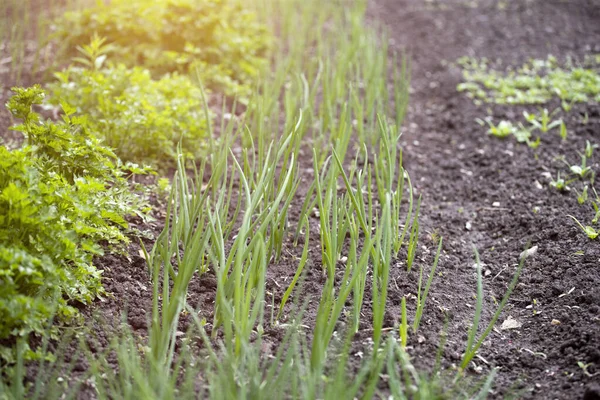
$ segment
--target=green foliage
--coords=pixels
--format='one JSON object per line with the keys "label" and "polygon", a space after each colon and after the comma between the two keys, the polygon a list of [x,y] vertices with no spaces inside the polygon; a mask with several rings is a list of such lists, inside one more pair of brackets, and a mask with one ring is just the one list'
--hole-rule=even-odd
{"label": "green foliage", "polygon": [[550,181],[550,186],[555,188],[560,191],[562,191],[569,190],[567,184],[567,182],[561,177],[560,170],[557,175],[557,179],[554,180],[554,179]]}
{"label": "green foliage", "polygon": [[118,0],[105,4],[99,1],[96,6],[65,14],[58,22],[57,38],[63,46],[61,57],[68,62],[75,55],[76,48],[88,43],[94,33],[106,38],[112,47],[111,59],[129,66],[144,65],[157,77],[169,72],[194,73],[197,69],[206,86],[231,95],[246,96],[250,94],[253,82],[267,64],[265,56],[272,36],[257,20],[254,14],[237,1],[207,0]]}
{"label": "green foliage", "polygon": [[477,269],[477,291],[475,312],[472,324],[468,334],[466,349],[463,354],[460,369],[465,370],[477,353],[479,349],[493,329],[517,283],[525,264],[526,256],[521,255],[520,261],[511,281],[500,303],[496,309],[490,321],[485,329],[482,333],[478,335],[480,329],[481,315],[483,307],[483,292],[482,269],[478,251],[475,247],[475,257]]}
{"label": "green foliage", "polygon": [[[563,111],[567,114],[572,108],[574,103],[600,102],[600,58],[587,56],[579,66],[569,59],[561,66],[554,57],[550,56],[545,60],[532,60],[516,69],[508,67],[506,72],[500,72],[494,69],[488,59],[479,59],[464,57],[458,60],[458,64],[462,66],[464,81],[458,85],[457,90],[466,93],[475,104],[490,103],[504,105],[542,104],[554,99],[559,100]],[[538,113],[523,112],[526,128],[523,123],[502,120],[495,126],[490,117],[485,120],[477,119],[478,124],[484,126],[486,122],[489,126],[488,133],[499,138],[514,136],[518,142],[523,143],[534,149],[540,145],[542,137],[538,136],[533,140],[533,132],[538,131],[543,134],[552,131],[555,127],[563,141],[567,140],[568,134],[567,127],[562,118],[554,118],[562,110],[558,108],[550,112],[547,108],[540,108]],[[550,181],[550,186],[562,192],[572,190],[568,185],[575,181],[588,179],[593,188],[596,173],[588,163],[598,145],[586,141],[585,153],[580,153],[581,164],[570,164],[561,157],[568,168],[567,180],[558,172],[557,178]],[[581,206],[588,201],[588,187],[586,183],[580,191],[574,190],[577,195],[577,201]],[[585,226],[572,217],[576,221],[582,231],[591,239],[595,239],[599,233],[591,226]],[[596,202],[591,201],[595,213],[591,223],[596,224],[600,215]],[[590,118],[586,112],[582,123],[587,124]]]}
{"label": "green foliage", "polygon": [[490,67],[489,60],[464,57],[458,60],[463,69],[464,82],[458,85],[457,90],[465,92],[478,103],[484,102],[499,104],[542,104],[556,97],[562,100],[566,112],[574,102],[581,102],[600,101],[600,75],[597,70],[597,63],[589,61],[588,66],[575,66],[568,62],[565,66],[560,66],[554,57],[550,56],[545,60],[533,60],[514,70],[509,69],[507,73],[500,72]]}
{"label": "green foliage", "polygon": [[42,333],[46,320],[55,315],[64,321],[70,321],[78,315],[73,302],[88,303],[103,292],[100,272],[92,264],[93,255],[102,254],[101,242],[117,249],[128,240],[124,233],[128,226],[124,216],[142,213],[143,201],[131,191],[125,176],[132,169],[143,171],[135,165],[122,165],[118,158],[96,138],[87,123],[86,118],[73,115],[74,109],[63,103],[63,120],[59,122],[42,122],[39,115],[32,110],[32,106],[42,102],[45,94],[38,85],[31,88],[12,88],[15,93],[6,106],[14,116],[23,120],[22,124],[14,128],[24,134],[26,141],[22,148],[10,150],[0,145],[0,287],[0,340],[15,337],[26,337],[31,333]]}
{"label": "green foliage", "polygon": [[[50,86],[56,97],[70,104],[76,104],[79,112],[89,115],[89,125],[103,138],[106,145],[114,149],[117,155],[125,161],[145,162],[154,165],[174,164],[176,154],[177,144],[181,141],[187,159],[197,159],[203,152],[207,136],[207,124],[202,99],[202,91],[190,78],[176,74],[168,74],[157,80],[152,79],[150,71],[137,67],[131,69],[122,64],[100,69],[90,69],[73,66],[57,74],[58,81]],[[102,56],[92,56],[93,65],[97,65]]]}
{"label": "green foliage", "polygon": [[578,191],[576,191],[577,195],[577,200],[580,205],[583,205],[588,199],[588,187],[586,184],[580,194]]}
{"label": "green foliage", "polygon": [[524,143],[533,148],[538,148],[541,139],[538,137],[534,140],[532,140],[532,133],[533,129],[526,128],[522,123],[514,124],[510,121],[502,120],[496,125],[492,122],[491,118],[486,118],[485,120],[477,119],[475,120],[482,126],[487,123],[489,127],[487,133],[497,138],[503,139],[512,136],[520,143]]}
{"label": "green foliage", "polygon": [[503,120],[498,123],[498,125],[494,125],[488,118],[484,121],[487,122],[490,128],[487,132],[497,138],[505,138],[516,133],[516,127],[511,123],[513,122]]}
{"label": "green foliage", "polygon": [[588,237],[590,239],[595,239],[600,235],[600,231],[597,231],[594,227],[587,225],[584,226],[582,223],[573,216],[572,215],[568,215],[579,227]]}
{"label": "green foliage", "polygon": [[592,220],[592,224],[597,224],[600,218],[600,205],[599,207],[600,202],[600,198],[597,193],[595,189],[595,188],[592,187],[592,191],[593,191],[595,196],[595,200],[592,200],[591,203],[595,214]]}
{"label": "green foliage", "polygon": [[529,122],[532,125],[533,129],[539,129],[543,134],[554,128],[563,125],[563,121],[559,119],[552,121],[552,116],[560,110],[556,109],[552,112],[548,112],[547,108],[542,108],[544,109],[540,109],[540,114],[538,115],[524,111],[523,115],[528,123]]}
{"label": "green foliage", "polygon": [[571,173],[577,176],[581,179],[585,179],[587,175],[592,173],[592,170],[590,166],[587,166],[587,158],[586,156],[582,154],[581,157],[581,164],[579,165],[575,165],[577,164],[570,165],[566,163],[569,168]]}
{"label": "green foliage", "polygon": [[585,157],[589,159],[590,158],[594,155],[593,154],[594,149],[598,148],[600,146],[597,144],[592,144],[587,140],[586,139]]}

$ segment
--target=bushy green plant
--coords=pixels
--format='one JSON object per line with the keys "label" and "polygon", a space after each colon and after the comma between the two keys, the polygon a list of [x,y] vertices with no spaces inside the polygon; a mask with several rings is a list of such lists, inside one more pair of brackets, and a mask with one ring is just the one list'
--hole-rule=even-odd
{"label": "bushy green plant", "polygon": [[148,70],[137,67],[131,69],[122,64],[99,69],[94,68],[90,69],[74,66],[56,74],[58,81],[50,86],[56,98],[60,98],[70,104],[76,104],[79,112],[89,115],[89,124],[117,154],[124,161],[144,162],[155,165],[173,163],[176,154],[177,144],[181,141],[187,159],[196,159],[201,155],[207,141],[206,116],[203,108],[202,91],[190,78],[175,73],[166,75],[155,81]]}
{"label": "bushy green plant", "polygon": [[97,6],[65,14],[57,24],[57,37],[63,48],[62,59],[67,62],[76,54],[76,48],[88,43],[94,34],[105,37],[113,47],[111,58],[130,67],[140,65],[150,69],[156,77],[169,72],[194,73],[197,69],[207,86],[228,94],[241,96],[249,95],[252,83],[266,64],[266,55],[271,35],[257,20],[254,14],[238,1],[208,0],[116,0],[106,4],[99,2]]}
{"label": "bushy green plant", "polygon": [[134,165],[123,165],[111,150],[102,145],[90,129],[85,117],[73,116],[74,109],[63,103],[63,121],[45,123],[33,109],[34,105],[42,103],[45,94],[38,85],[31,88],[13,88],[15,94],[6,105],[13,116],[22,120],[22,124],[14,128],[25,135],[25,144],[22,148],[10,150],[0,145],[0,268],[0,340],[27,336],[31,333],[41,333],[48,318],[54,316],[68,321],[78,316],[73,302],[88,303],[102,293],[101,272],[92,263],[93,256],[103,253],[102,243],[117,249],[129,240],[124,233],[128,227],[125,217],[131,214],[143,214],[144,201],[132,192],[125,176],[133,171],[144,172]]}

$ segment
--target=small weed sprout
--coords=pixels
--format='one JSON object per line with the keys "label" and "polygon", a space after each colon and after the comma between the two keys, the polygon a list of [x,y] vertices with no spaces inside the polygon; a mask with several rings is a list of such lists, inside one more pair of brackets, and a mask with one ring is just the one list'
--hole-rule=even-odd
{"label": "small weed sprout", "polygon": [[581,229],[588,237],[588,238],[593,240],[597,238],[600,232],[595,230],[592,226],[585,226],[578,221],[574,216],[570,215],[567,216],[574,220]]}
{"label": "small weed sprout", "polygon": [[513,134],[518,142],[521,143],[526,143],[531,146],[531,143],[532,143],[536,142],[531,142],[531,139],[532,134],[531,130],[527,129],[522,123],[519,123],[513,132]]}
{"label": "small weed sprout", "polygon": [[568,134],[566,124],[563,122],[561,122],[560,127],[560,133],[559,131],[560,136],[563,141],[566,141],[567,139]]}
{"label": "small weed sprout", "polygon": [[486,132],[498,138],[506,138],[515,133],[517,129],[510,121],[503,120],[498,123],[498,125],[494,125],[494,124],[489,118],[484,121],[489,125],[489,130]]}
{"label": "small weed sprout", "polygon": [[600,205],[599,207],[600,202],[600,198],[597,193],[594,187],[592,187],[593,193],[594,191],[595,200],[591,202],[593,208],[595,212],[595,216],[592,220],[592,224],[597,224],[600,218]]}
{"label": "small weed sprout", "polygon": [[591,363],[587,363],[587,364],[581,361],[578,361],[577,364],[582,370],[582,371],[586,376],[591,377],[598,375],[598,372],[597,372],[593,374],[588,371],[588,368],[593,365],[595,364]]}
{"label": "small weed sprout", "polygon": [[553,179],[550,183],[550,186],[562,192],[563,191],[568,191],[569,189],[565,181],[561,176],[560,171],[557,173],[557,177],[554,181]]}
{"label": "small weed sprout", "polygon": [[598,148],[600,146],[597,144],[591,144],[589,140],[586,140],[586,142],[585,155],[588,159],[592,157],[594,149]]}
{"label": "small weed sprout", "polygon": [[571,102],[564,100],[561,101],[561,106],[565,112],[570,112],[574,103],[574,100],[569,101]]}
{"label": "small weed sprout", "polygon": [[578,196],[577,195],[577,200],[580,205],[582,205],[587,201],[588,197],[588,186],[586,185],[585,184],[584,188],[580,194],[578,191],[576,191]]}
{"label": "small weed sprout", "polygon": [[581,164],[579,165],[571,165],[567,164],[569,167],[570,172],[575,175],[582,179],[585,179],[588,174],[591,173],[591,167],[587,166],[587,158],[585,154],[581,154]]}
{"label": "small weed sprout", "polygon": [[[541,138],[539,137],[537,137],[535,141],[528,141],[527,144],[530,148],[535,149],[537,149],[541,143]],[[537,157],[537,154],[536,155]]]}
{"label": "small weed sprout", "polygon": [[592,220],[592,224],[597,224],[599,219],[600,219],[600,209],[597,202],[593,201],[592,203],[593,209],[594,207],[595,214],[594,218]]}
{"label": "small weed sprout", "polygon": [[552,117],[558,112],[558,109],[553,110],[555,111],[550,112],[545,108],[540,110],[540,114],[538,115],[531,113],[524,112],[523,114],[525,118],[534,128],[539,129],[542,133],[546,133],[556,127],[561,125],[564,122],[560,119],[552,121]]}

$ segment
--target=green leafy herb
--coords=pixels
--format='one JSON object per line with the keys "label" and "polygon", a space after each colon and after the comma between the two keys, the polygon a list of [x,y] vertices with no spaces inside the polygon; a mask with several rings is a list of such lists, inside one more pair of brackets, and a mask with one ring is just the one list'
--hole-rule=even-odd
{"label": "green leafy herb", "polygon": [[238,96],[249,96],[255,80],[267,64],[266,55],[272,36],[249,9],[237,1],[205,0],[168,0],[164,1],[142,0],[116,0],[107,4],[98,1],[96,7],[88,7],[78,11],[66,13],[57,23],[56,37],[63,47],[59,56],[67,62],[77,55],[76,49],[88,44],[93,34],[106,38],[106,42],[111,44],[110,58],[116,62],[123,63],[129,67],[143,65],[151,71],[156,78],[168,73],[177,72],[186,74],[198,71],[207,86],[216,90]]}
{"label": "green leafy herb", "polygon": [[42,333],[47,319],[55,315],[62,321],[71,321],[79,315],[72,302],[88,303],[104,292],[101,283],[101,272],[92,265],[92,257],[103,253],[101,242],[116,250],[128,241],[126,215],[143,215],[145,203],[131,191],[125,176],[130,173],[128,166],[121,163],[111,150],[102,145],[88,125],[86,118],[73,115],[73,108],[63,103],[63,120],[59,122],[43,122],[31,107],[43,101],[45,94],[38,85],[31,88],[12,88],[15,94],[6,105],[15,118],[23,119],[23,123],[13,128],[25,135],[25,145],[12,151],[0,145],[0,293],[0,339],[26,337],[31,333]]}
{"label": "green leafy herb", "polygon": [[[207,123],[202,101],[202,90],[188,77],[176,74],[166,75],[158,80],[152,78],[149,71],[138,67],[131,69],[122,64],[99,69],[90,69],[73,66],[62,72],[56,74],[58,81],[50,86],[56,98],[62,98],[66,103],[77,105],[77,111],[89,115],[88,125],[124,160],[149,163],[155,166],[162,165],[171,166],[175,164],[177,144],[181,141],[187,159],[197,159],[203,154],[207,144]],[[90,56],[90,63],[98,59],[93,52]]]}

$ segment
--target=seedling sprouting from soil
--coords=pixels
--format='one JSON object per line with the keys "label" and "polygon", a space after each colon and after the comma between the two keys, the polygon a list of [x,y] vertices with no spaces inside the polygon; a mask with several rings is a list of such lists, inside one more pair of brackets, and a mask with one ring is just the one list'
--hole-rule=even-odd
{"label": "seedling sprouting from soil", "polygon": [[592,240],[597,238],[600,232],[595,230],[592,226],[585,226],[580,223],[574,216],[570,215],[567,215],[572,219],[573,219],[585,234]]}
{"label": "seedling sprouting from soil", "polygon": [[593,224],[597,224],[599,219],[600,219],[600,209],[597,202],[592,202],[592,205],[594,209],[595,213],[595,215],[592,221]]}
{"label": "seedling sprouting from soil", "polygon": [[526,143],[531,146],[531,143],[536,143],[535,142],[531,142],[531,131],[525,127],[522,123],[519,123],[517,128],[514,130],[513,134],[518,142],[521,143]]}
{"label": "seedling sprouting from soil", "polygon": [[538,305],[539,305],[537,299],[534,298],[531,305],[532,311],[533,316],[535,316],[539,313],[537,309]]}
{"label": "seedling sprouting from soil", "polygon": [[538,115],[532,113],[522,112],[525,118],[534,128],[538,129],[542,132],[545,133],[558,126],[562,124],[563,121],[559,119],[552,121],[552,117],[558,112],[558,109],[553,110],[555,111],[550,112],[545,108],[540,110],[540,114]]}
{"label": "seedling sprouting from soil", "polygon": [[583,190],[580,194],[578,191],[576,191],[578,196],[577,199],[579,204],[582,205],[587,201],[588,197],[588,187],[589,186],[585,185]]}
{"label": "seedling sprouting from soil", "polygon": [[592,363],[587,363],[587,364],[581,361],[578,361],[577,364],[582,370],[582,371],[586,376],[591,377],[598,375],[598,372],[594,373],[593,374],[588,371],[588,368],[594,364]]}
{"label": "seedling sprouting from soil", "polygon": [[561,122],[560,127],[560,136],[563,141],[566,141],[568,134],[566,124],[563,122]]}
{"label": "seedling sprouting from soil", "polygon": [[600,198],[597,193],[594,187],[592,187],[595,196],[595,200],[591,202],[595,212],[595,216],[592,220],[592,224],[597,224],[600,218],[600,205],[599,207],[600,202]]}
{"label": "seedling sprouting from soil", "polygon": [[488,134],[490,134],[498,138],[505,138],[511,135],[516,131],[516,127],[509,121],[503,120],[498,123],[498,125],[496,125],[489,119],[484,120],[489,126]]}
{"label": "seedling sprouting from soil", "polygon": [[593,150],[599,147],[599,145],[598,144],[594,144],[592,145],[589,140],[586,140],[586,142],[585,155],[588,159],[592,157],[593,153]]}
{"label": "seedling sprouting from soil", "polygon": [[517,284],[518,278],[524,266],[526,257],[521,257],[518,267],[501,301],[488,325],[482,334],[476,339],[477,333],[479,330],[480,321],[483,305],[483,296],[482,269],[479,254],[475,248],[475,256],[477,268],[477,290],[475,314],[473,320],[473,324],[469,330],[466,349],[460,365],[461,370],[465,370],[471,361],[475,356],[478,350],[492,330],[507,302],[509,297]]}
{"label": "seedling sprouting from soil", "polygon": [[570,102],[563,100],[561,102],[561,106],[565,112],[570,112],[574,103],[574,100],[571,100]]}
{"label": "seedling sprouting from soil", "polygon": [[579,165],[571,165],[567,164],[569,167],[570,172],[582,179],[586,179],[585,178],[591,171],[591,167],[587,166],[587,158],[584,153],[581,156],[581,164]]}
{"label": "seedling sprouting from soil", "polygon": [[502,120],[496,125],[491,121],[491,117],[484,120],[477,118],[476,122],[482,126],[485,126],[486,122],[489,127],[487,133],[497,138],[506,138],[513,135],[518,142],[527,144],[530,147],[534,149],[540,145],[541,141],[539,137],[532,141],[532,130],[525,127],[522,123],[514,124],[510,121]]}
{"label": "seedling sprouting from soil", "polygon": [[[537,137],[535,141],[528,141],[527,144],[530,148],[534,149],[538,148],[541,143],[541,138],[539,137]],[[537,157],[537,154],[536,155]]]}
{"label": "seedling sprouting from soil", "polygon": [[569,189],[566,182],[561,176],[560,171],[559,171],[556,179],[550,182],[550,186],[555,188],[560,191],[564,191],[569,190]]}

